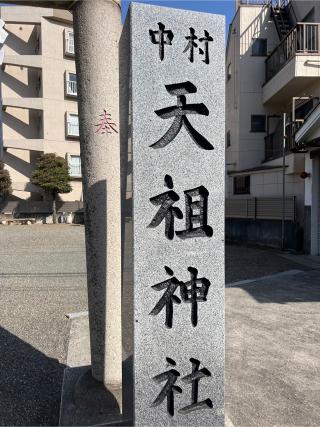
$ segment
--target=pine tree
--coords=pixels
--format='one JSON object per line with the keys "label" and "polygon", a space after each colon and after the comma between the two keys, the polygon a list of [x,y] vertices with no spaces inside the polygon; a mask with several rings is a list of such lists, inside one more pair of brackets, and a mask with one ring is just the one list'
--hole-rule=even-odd
{"label": "pine tree", "polygon": [[3,200],[12,193],[12,186],[11,188],[12,182],[9,173],[4,167],[4,163],[0,160],[0,201]]}
{"label": "pine tree", "polygon": [[52,204],[53,212],[53,223],[57,223],[56,201],[58,193],[69,193],[72,189],[72,188],[69,182],[71,179],[69,173],[69,169],[67,161],[64,158],[60,157],[53,153],[48,153],[40,156],[40,158],[36,168],[33,172],[31,178],[31,182],[44,190],[48,194],[52,195],[53,205]]}

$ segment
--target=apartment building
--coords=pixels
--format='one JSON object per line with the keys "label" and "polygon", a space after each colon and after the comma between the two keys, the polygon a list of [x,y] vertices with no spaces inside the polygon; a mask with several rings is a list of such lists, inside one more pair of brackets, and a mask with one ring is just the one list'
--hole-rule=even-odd
{"label": "apartment building", "polygon": [[4,46],[4,56],[1,74],[2,121],[2,139],[0,148],[3,160],[11,175],[13,191],[12,200],[20,200],[41,201],[46,196],[30,182],[30,176],[36,165],[37,160],[42,153],[55,153],[67,159],[69,164],[72,181],[72,193],[59,195],[62,201],[82,201],[81,164],[80,155],[78,113],[77,106],[77,86],[74,57],[74,46],[72,22],[72,14],[68,11],[64,10],[17,6],[5,6],[0,8],[1,19],[6,23],[4,27],[8,34]]}
{"label": "apartment building", "polygon": [[237,0],[235,15],[229,31],[226,55],[226,135],[227,225],[227,237],[271,244],[279,246],[281,242],[283,222],[285,234],[285,248],[302,250],[315,255],[320,255],[320,113],[320,2],[316,0]]}

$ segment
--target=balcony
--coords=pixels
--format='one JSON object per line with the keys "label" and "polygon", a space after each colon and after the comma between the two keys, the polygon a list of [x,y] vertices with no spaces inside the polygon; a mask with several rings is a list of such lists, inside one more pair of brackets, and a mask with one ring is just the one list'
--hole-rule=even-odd
{"label": "balcony", "polygon": [[297,23],[297,24],[266,59],[265,67],[266,75],[266,82],[263,88],[263,100],[264,104],[284,102],[292,96],[296,96],[308,86],[312,81],[312,79],[316,79],[320,77],[320,23]]}
{"label": "balcony", "polygon": [[4,138],[3,143],[3,147],[6,148],[11,148],[24,150],[35,151],[44,151],[44,144],[45,140],[41,139],[25,139],[13,140]]}
{"label": "balcony", "polygon": [[24,67],[40,69],[42,68],[42,55],[5,55],[4,58],[3,62],[4,66],[7,65],[11,65]]}
{"label": "balcony", "polygon": [[7,107],[11,107],[27,109],[36,110],[43,110],[43,99],[39,97],[40,98],[3,98],[2,102],[2,106],[5,111]]}
{"label": "balcony", "polygon": [[[283,153],[283,121],[284,120],[280,119],[274,131],[265,137],[265,162],[273,160],[282,157]],[[288,123],[286,126],[286,134],[285,151],[285,155],[289,154],[296,151],[296,148],[294,140],[294,135],[297,129],[301,122],[297,122],[295,123]]]}

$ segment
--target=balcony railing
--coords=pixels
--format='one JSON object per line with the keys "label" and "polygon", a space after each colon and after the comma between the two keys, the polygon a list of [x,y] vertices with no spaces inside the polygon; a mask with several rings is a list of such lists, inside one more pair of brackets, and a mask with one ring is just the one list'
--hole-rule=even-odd
{"label": "balcony railing", "polygon": [[298,23],[287,36],[274,50],[268,57],[266,60],[266,83],[272,78],[296,55],[320,55],[320,23]]}
{"label": "balcony railing", "polygon": [[[279,120],[279,122],[274,132],[270,134],[265,137],[265,161],[269,161],[281,157],[283,154],[283,120]],[[286,135],[285,150],[285,154],[289,154],[289,153],[294,151],[295,147],[294,139],[294,135],[300,125],[299,121],[294,123],[290,123],[286,125]]]}
{"label": "balcony railing", "polygon": [[271,5],[280,7],[284,7],[288,5],[289,4],[291,0],[240,0],[240,4],[243,5]]}

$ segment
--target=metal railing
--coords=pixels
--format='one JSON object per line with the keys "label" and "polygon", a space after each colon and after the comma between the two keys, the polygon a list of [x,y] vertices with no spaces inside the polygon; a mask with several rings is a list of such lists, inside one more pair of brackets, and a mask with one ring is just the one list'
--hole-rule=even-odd
{"label": "metal railing", "polygon": [[[269,161],[281,157],[283,154],[283,121],[284,120],[280,119],[276,127],[275,131],[265,137],[265,161]],[[291,122],[286,125],[286,133],[285,154],[289,154],[295,150],[295,145],[294,136],[296,132],[301,125],[301,122]]]}
{"label": "metal railing", "polygon": [[266,60],[266,83],[272,78],[296,55],[320,55],[320,23],[298,23],[289,33],[286,37],[274,50],[268,57]]}
{"label": "metal railing", "polygon": [[240,0],[240,4],[243,5],[272,5],[276,7],[286,7],[290,2],[291,4],[291,0]]}

